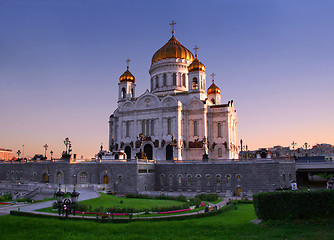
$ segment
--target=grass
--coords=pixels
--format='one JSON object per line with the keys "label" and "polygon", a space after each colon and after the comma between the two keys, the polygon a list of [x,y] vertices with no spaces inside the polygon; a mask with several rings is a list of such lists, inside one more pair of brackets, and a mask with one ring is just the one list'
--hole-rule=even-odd
{"label": "grass", "polygon": [[258,225],[249,222],[256,217],[254,211],[253,206],[249,204],[242,204],[238,206],[238,210],[232,210],[215,216],[197,219],[177,221],[145,222],[135,222],[127,224],[104,224],[92,222],[78,221],[66,221],[62,220],[33,218],[10,216],[0,216],[0,230],[2,239],[60,239],[64,240],[69,239],[139,239],[222,239],[227,239],[231,240],[238,239],[287,239],[291,240],[298,239],[334,239],[334,227],[333,222],[323,220],[313,221],[274,222]]}
{"label": "grass", "polygon": [[[178,201],[172,200],[165,200],[149,199],[133,198],[129,198],[113,196],[101,193],[100,192],[100,197],[88,200],[78,202],[82,205],[87,205],[87,206],[91,205],[93,210],[102,206],[103,206],[104,209],[111,207],[128,208],[133,208],[137,210],[144,209],[151,209],[154,207],[160,207],[167,206],[165,207],[174,206],[181,206],[185,204],[185,202]],[[55,213],[55,211],[52,211],[52,207],[47,207],[49,208],[45,208],[37,210],[37,211]]]}

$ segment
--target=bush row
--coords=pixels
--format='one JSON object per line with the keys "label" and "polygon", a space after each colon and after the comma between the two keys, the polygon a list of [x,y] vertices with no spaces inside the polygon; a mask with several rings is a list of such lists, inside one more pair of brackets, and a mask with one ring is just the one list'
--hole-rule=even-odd
{"label": "bush row", "polygon": [[253,196],[253,201],[256,215],[262,220],[289,219],[307,219],[321,217],[327,217],[329,216],[334,217],[334,190],[319,190],[317,191],[309,191],[305,192],[291,191],[269,192],[265,193],[258,193]]}
{"label": "bush row", "polygon": [[98,208],[93,209],[91,205],[88,205],[78,204],[76,208],[77,211],[86,212],[105,213],[109,212],[110,213],[126,213],[145,212],[151,212],[149,211],[156,212],[164,212],[168,211],[186,209],[190,206],[186,203],[182,205],[173,206],[155,207],[154,207],[150,209],[143,208],[143,209],[126,208],[113,207],[105,208],[102,206]]}
{"label": "bush row", "polygon": [[212,202],[217,201],[219,197],[218,194],[202,194],[195,196],[197,197],[201,200],[203,201]]}

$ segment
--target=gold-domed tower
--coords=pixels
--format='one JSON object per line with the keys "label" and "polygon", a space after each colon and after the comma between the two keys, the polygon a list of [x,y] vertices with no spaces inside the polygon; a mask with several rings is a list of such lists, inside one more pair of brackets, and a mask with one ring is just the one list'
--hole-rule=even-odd
{"label": "gold-domed tower", "polygon": [[201,98],[205,98],[204,97],[206,86],[206,75],[205,71],[206,69],[203,63],[201,63],[198,59],[197,50],[199,49],[196,45],[194,48],[195,54],[195,58],[192,63],[188,66],[189,78],[189,91],[199,91],[203,93]]}
{"label": "gold-domed tower", "polygon": [[171,24],[172,28],[172,36],[167,43],[155,52],[152,58],[151,65],[149,72],[151,76],[151,91],[159,95],[163,95],[168,94],[188,91],[188,66],[194,61],[194,57],[191,51],[185,47],[176,39],[174,29],[174,25],[176,24],[173,20]]}
{"label": "gold-domed tower", "polygon": [[212,83],[208,89],[207,91],[208,97],[211,101],[212,103],[216,105],[220,105],[221,99],[221,91],[219,87],[214,83],[214,78],[215,74],[213,73],[211,74],[212,78]]}
{"label": "gold-domed tower", "polygon": [[129,67],[130,59],[128,59],[126,60],[127,64],[127,70],[120,76],[119,81],[119,96],[118,105],[120,106],[122,103],[123,102],[127,100],[135,97],[135,78],[131,72],[129,71]]}

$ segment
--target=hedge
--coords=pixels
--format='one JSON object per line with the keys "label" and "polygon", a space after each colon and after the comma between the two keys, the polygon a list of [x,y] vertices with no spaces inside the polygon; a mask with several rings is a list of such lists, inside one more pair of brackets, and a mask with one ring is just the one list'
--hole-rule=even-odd
{"label": "hedge", "polygon": [[304,192],[294,191],[286,191],[274,192],[260,193],[253,195],[253,201],[256,215],[260,219],[266,221],[266,220],[287,219],[309,219],[321,217],[334,217],[334,190],[318,190],[316,191],[308,191]]}
{"label": "hedge", "polygon": [[64,220],[78,220],[93,221],[103,223],[127,223],[135,221],[148,221],[152,222],[157,221],[169,221],[182,220],[200,218],[205,217],[214,216],[221,213],[226,212],[230,210],[235,209],[235,205],[233,204],[227,204],[229,205],[223,207],[216,211],[213,211],[204,213],[188,215],[175,216],[151,218],[142,218],[136,219],[138,218],[134,217],[131,219],[127,218],[117,219],[104,219],[98,218],[100,219],[84,217],[86,218],[79,217],[75,218],[71,217],[70,215],[68,219],[67,219],[63,216],[56,215],[42,214],[37,214],[29,212],[15,211],[10,211],[10,214],[14,216],[23,216],[27,217],[44,218],[50,218]]}

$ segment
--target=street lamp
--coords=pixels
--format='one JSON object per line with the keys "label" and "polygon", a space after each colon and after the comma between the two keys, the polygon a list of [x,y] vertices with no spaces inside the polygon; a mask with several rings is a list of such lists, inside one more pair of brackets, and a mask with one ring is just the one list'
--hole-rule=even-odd
{"label": "street lamp", "polygon": [[74,187],[73,192],[69,195],[71,195],[72,206],[73,212],[74,217],[75,215],[76,207],[80,193],[79,194],[76,190],[75,192],[75,184]]}
{"label": "street lamp", "polygon": [[46,152],[48,148],[48,144],[46,144],[43,146],[45,149],[45,160],[46,158]]}
{"label": "street lamp", "polygon": [[21,151],[20,150],[17,151],[18,159],[18,161],[21,153]]}
{"label": "street lamp", "polygon": [[50,151],[51,157],[51,162],[53,159],[53,151],[52,150]]}
{"label": "street lamp", "polygon": [[59,188],[57,192],[55,193],[58,207],[58,212],[59,216],[61,214],[61,210],[62,206],[63,197],[65,194],[65,193],[61,191],[60,185],[59,183]]}

